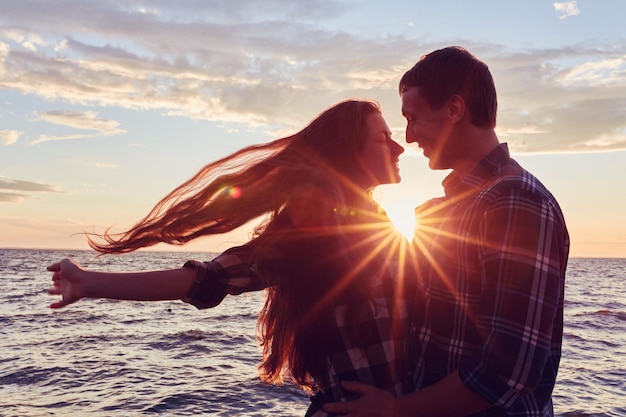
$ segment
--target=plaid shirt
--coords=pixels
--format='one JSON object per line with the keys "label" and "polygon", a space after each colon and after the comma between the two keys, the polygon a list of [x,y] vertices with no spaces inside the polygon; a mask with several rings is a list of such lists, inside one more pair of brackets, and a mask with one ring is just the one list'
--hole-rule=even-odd
{"label": "plaid shirt", "polygon": [[[327,381],[315,381],[321,385],[321,391],[311,398],[312,402],[306,415],[314,417],[329,416],[321,408],[323,403],[333,401],[346,401],[355,399],[359,396],[344,390],[339,383],[343,380],[355,380],[387,390],[397,396],[403,395],[407,384],[406,369],[406,351],[408,336],[408,310],[404,295],[412,295],[414,291],[403,291],[397,277],[405,275],[398,272],[397,263],[388,261],[384,254],[379,254],[382,268],[370,268],[366,277],[370,302],[367,314],[357,321],[346,316],[347,305],[334,305],[332,315],[335,325],[324,329],[332,351],[327,353],[326,360],[328,367]],[[258,275],[253,265],[245,262],[248,254],[245,246],[230,249],[210,262],[189,261],[183,266],[196,268],[198,275],[183,301],[200,308],[208,308],[216,306],[229,294],[233,295],[262,289],[267,285]],[[402,286],[411,284],[404,279]]]}
{"label": "plaid shirt", "polygon": [[416,389],[431,385],[457,369],[464,384],[495,406],[477,415],[486,416],[553,416],[551,396],[560,359],[563,327],[563,301],[565,272],[569,248],[569,238],[561,211],[555,199],[538,180],[510,158],[506,144],[502,144],[493,151],[467,177],[459,178],[454,172],[444,180],[445,197],[432,200],[415,210],[418,224],[414,240],[415,251],[424,259],[421,263],[421,278],[417,295],[415,325],[410,350],[415,367],[413,378]]}

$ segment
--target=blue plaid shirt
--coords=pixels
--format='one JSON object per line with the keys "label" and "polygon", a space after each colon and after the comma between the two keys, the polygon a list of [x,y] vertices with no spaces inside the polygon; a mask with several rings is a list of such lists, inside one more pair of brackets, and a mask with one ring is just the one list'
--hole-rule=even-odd
{"label": "blue plaid shirt", "polygon": [[444,180],[445,197],[434,199],[416,209],[417,227],[413,243],[421,262],[421,277],[416,299],[413,334],[410,352],[415,390],[431,385],[457,369],[465,385],[494,405],[479,416],[553,416],[551,396],[559,365],[563,327],[563,302],[565,273],[569,249],[569,238],[564,219],[556,200],[539,181],[510,158],[506,144],[502,144],[493,151],[468,175],[460,179],[454,172]]}

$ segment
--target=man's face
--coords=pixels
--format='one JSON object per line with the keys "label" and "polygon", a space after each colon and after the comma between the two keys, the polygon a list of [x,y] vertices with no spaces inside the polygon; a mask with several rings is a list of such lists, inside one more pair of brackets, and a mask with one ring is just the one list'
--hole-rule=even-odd
{"label": "man's face", "polygon": [[407,143],[415,142],[423,151],[424,156],[429,159],[429,167],[432,169],[446,169],[451,168],[449,158],[450,152],[446,150],[448,146],[452,129],[452,125],[449,120],[448,115],[448,108],[445,104],[441,109],[434,110],[428,103],[419,93],[419,87],[414,87],[406,90],[401,94],[402,104],[402,114],[407,119],[406,136]]}

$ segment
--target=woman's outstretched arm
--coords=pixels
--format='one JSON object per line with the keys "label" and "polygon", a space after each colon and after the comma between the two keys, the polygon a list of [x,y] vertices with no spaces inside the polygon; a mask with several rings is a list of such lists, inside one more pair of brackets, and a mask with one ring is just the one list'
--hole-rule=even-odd
{"label": "woman's outstretched arm", "polygon": [[192,268],[184,268],[143,272],[102,272],[85,270],[71,259],[64,259],[59,262],[52,264],[46,268],[53,273],[52,279],[53,285],[47,292],[52,295],[59,295],[63,298],[49,305],[53,309],[65,307],[83,298],[107,298],[111,299],[145,301],[176,300],[183,298],[191,286],[196,276],[196,271]]}

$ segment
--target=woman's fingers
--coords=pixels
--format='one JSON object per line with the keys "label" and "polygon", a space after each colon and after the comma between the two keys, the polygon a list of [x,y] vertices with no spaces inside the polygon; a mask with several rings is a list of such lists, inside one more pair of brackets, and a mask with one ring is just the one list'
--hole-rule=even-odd
{"label": "woman's fingers", "polygon": [[60,262],[57,262],[52,264],[48,266],[47,265],[47,270],[50,271],[60,271]]}

